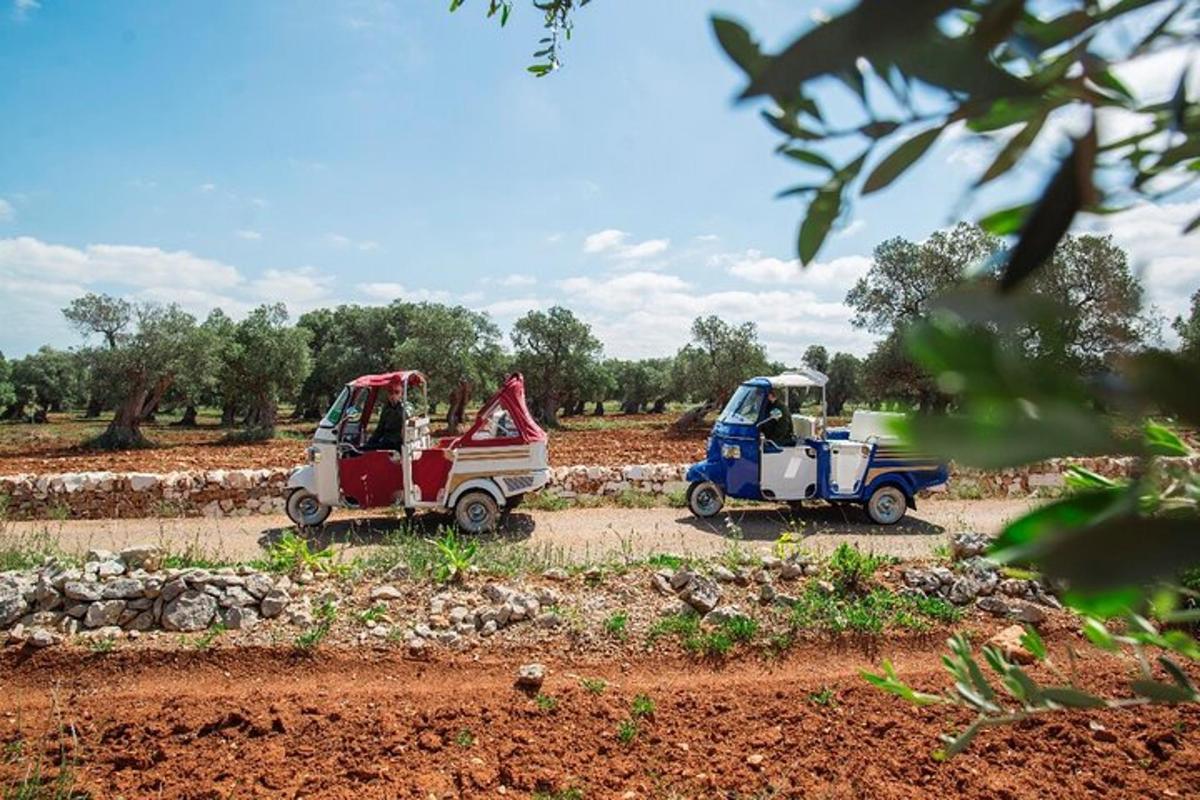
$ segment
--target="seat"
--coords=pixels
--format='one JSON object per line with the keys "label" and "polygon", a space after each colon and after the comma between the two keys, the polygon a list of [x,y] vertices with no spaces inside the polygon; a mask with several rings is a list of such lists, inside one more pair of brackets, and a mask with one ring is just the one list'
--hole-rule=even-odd
{"label": "seat", "polygon": [[815,417],[793,414],[792,419],[793,432],[798,442],[802,442],[807,439],[817,437],[817,421]]}
{"label": "seat", "polygon": [[861,442],[867,442],[873,439],[896,439],[891,427],[893,421],[903,418],[904,414],[888,412],[878,412],[862,410],[855,410],[852,416],[849,428],[849,440]]}

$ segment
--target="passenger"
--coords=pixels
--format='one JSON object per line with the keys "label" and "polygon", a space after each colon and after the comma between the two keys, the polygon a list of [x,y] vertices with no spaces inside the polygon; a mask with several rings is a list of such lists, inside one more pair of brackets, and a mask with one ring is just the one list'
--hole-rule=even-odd
{"label": "passenger", "polygon": [[[766,406],[764,410],[765,419],[761,426],[762,436],[780,446],[791,446],[796,444],[791,417],[789,412],[785,405],[779,402],[775,390],[772,388],[768,390]],[[779,411],[778,415],[772,416],[775,411]]]}
{"label": "passenger", "polygon": [[403,442],[406,413],[403,401],[403,386],[400,382],[390,385],[386,400],[381,409],[377,427],[365,446],[369,450],[400,450]]}

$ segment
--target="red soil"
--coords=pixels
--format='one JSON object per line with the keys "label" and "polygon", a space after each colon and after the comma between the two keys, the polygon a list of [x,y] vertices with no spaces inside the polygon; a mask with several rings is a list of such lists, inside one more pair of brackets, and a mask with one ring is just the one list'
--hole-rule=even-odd
{"label": "red soil", "polygon": [[[0,760],[0,786],[24,778],[40,752],[47,774],[54,774],[64,751],[74,766],[75,786],[97,798],[333,797],[337,798],[549,796],[570,797],[1074,798],[1194,797],[1200,776],[1200,708],[1193,706],[1055,713],[1014,725],[985,730],[966,753],[943,764],[930,757],[938,734],[965,724],[966,712],[934,707],[917,709],[867,686],[857,672],[890,655],[902,675],[924,689],[941,689],[948,681],[939,668],[940,636],[921,643],[887,643],[872,656],[855,649],[805,646],[778,663],[739,658],[723,666],[702,666],[681,656],[629,655],[631,661],[552,653],[437,657],[429,662],[403,660],[393,651],[329,650],[304,658],[285,650],[219,649],[206,652],[119,651],[105,655],[58,649],[18,657],[11,649],[0,655],[0,745],[21,757]],[[1098,655],[1078,664],[1092,688],[1117,691],[1132,667]],[[557,702],[550,710],[513,686],[516,666],[535,657],[550,667],[542,693]],[[616,734],[636,694],[646,694],[655,706],[626,744]],[[601,677],[610,683],[600,695],[582,688],[579,676]],[[832,703],[817,704],[810,695],[831,689]],[[582,793],[551,795],[574,787]]]}
{"label": "red soil", "polygon": [[[286,429],[303,438],[274,440],[248,444],[231,444],[221,441],[228,431],[215,428],[178,429],[163,425],[149,426],[144,431],[157,447],[131,451],[101,452],[79,447],[85,429],[77,423],[57,420],[45,425],[7,425],[0,429],[5,435],[0,440],[0,474],[93,471],[145,472],[161,473],[188,470],[288,467],[303,462],[312,426],[291,425]],[[564,429],[550,432],[550,456],[552,466],[587,465],[618,466],[641,463],[683,463],[702,459],[708,431],[704,428],[680,437],[670,430],[671,415],[636,415],[609,418],[620,423],[608,428],[588,428],[592,418],[565,421]]]}

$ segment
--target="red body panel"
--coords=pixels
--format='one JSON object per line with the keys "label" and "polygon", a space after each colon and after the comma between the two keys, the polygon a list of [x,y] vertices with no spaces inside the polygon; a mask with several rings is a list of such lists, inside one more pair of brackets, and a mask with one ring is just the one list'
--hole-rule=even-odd
{"label": "red body panel", "polygon": [[403,501],[401,493],[404,485],[402,464],[391,460],[392,451],[369,451],[356,456],[338,458],[340,489],[347,500],[353,499],[362,508],[389,506],[398,500]]}
{"label": "red body panel", "polygon": [[437,495],[445,486],[452,466],[452,462],[446,451],[440,448],[433,448],[421,452],[419,457],[412,462],[412,477],[414,484],[418,487],[422,501],[431,502],[437,500]]}

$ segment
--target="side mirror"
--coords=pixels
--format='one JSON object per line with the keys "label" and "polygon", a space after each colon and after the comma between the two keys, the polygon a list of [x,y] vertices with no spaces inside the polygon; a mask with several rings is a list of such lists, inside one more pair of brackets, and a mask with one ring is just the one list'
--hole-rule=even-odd
{"label": "side mirror", "polygon": [[777,420],[782,418],[783,414],[782,410],[778,408],[773,408],[768,416],[773,420]]}

